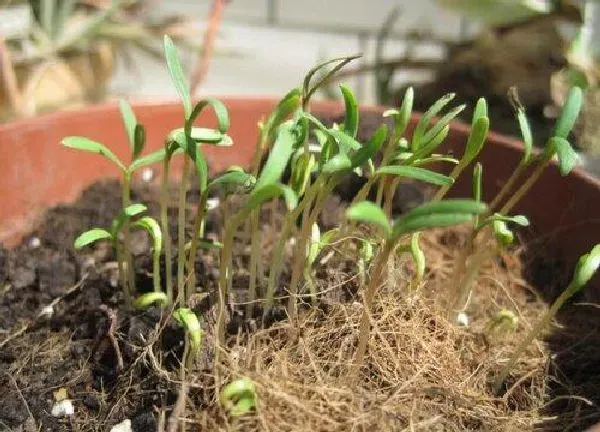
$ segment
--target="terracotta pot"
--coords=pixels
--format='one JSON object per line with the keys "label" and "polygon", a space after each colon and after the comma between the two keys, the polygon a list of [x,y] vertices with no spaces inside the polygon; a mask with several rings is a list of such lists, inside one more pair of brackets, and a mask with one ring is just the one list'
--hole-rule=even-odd
{"label": "terracotta pot", "polygon": [[[58,143],[65,135],[82,135],[105,143],[123,158],[127,148],[124,131],[116,105],[102,105],[83,110],[50,114],[29,120],[20,121],[0,127],[0,196],[4,197],[0,211],[0,242],[11,245],[30,229],[46,207],[75,199],[84,188],[98,179],[118,176],[117,170],[101,157],[62,148]],[[569,272],[578,257],[600,241],[600,182],[583,172],[577,170],[566,178],[561,177],[555,167],[549,167],[538,183],[514,211],[528,216],[533,226],[527,236],[532,247],[552,252],[564,265]],[[211,172],[222,170],[233,164],[244,165],[250,161],[257,135],[257,124],[273,107],[276,101],[267,99],[233,99],[223,99],[230,111],[231,125],[230,133],[236,143],[233,149],[206,148]],[[492,196],[506,180],[520,159],[521,147],[519,142],[492,133],[481,157],[484,168],[484,190],[486,198]],[[149,151],[162,146],[164,136],[173,128],[182,125],[182,110],[179,104],[142,104],[134,106],[138,117],[147,129]],[[453,123],[446,149],[462,154],[469,127],[460,123]],[[471,182],[469,172],[453,187],[453,196],[471,196]],[[320,102],[313,104],[313,112],[323,114],[339,114],[343,108],[334,103]],[[199,121],[214,125],[214,120],[209,113]],[[382,112],[382,108],[364,107],[368,111]],[[600,293],[600,288],[595,281],[596,289],[587,291]],[[415,115],[412,125],[419,119]],[[176,162],[174,172],[179,168]]]}

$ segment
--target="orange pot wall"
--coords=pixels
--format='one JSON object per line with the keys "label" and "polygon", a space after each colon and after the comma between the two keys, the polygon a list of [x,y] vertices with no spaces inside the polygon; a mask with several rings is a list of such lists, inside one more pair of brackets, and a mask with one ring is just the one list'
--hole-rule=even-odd
{"label": "orange pot wall", "polygon": [[[98,179],[118,176],[116,169],[102,157],[62,148],[59,143],[66,135],[81,135],[103,142],[124,159],[128,148],[117,105],[102,105],[89,109],[51,114],[6,125],[0,127],[0,195],[2,202],[0,209],[0,241],[11,246],[33,226],[45,208],[55,204],[74,200],[83,189]],[[556,250],[569,265],[573,265],[578,256],[600,241],[600,182],[581,172],[576,172],[565,179],[561,177],[555,167],[550,167],[538,183],[514,212],[526,214],[532,223],[529,239],[530,247]],[[234,140],[234,147],[228,149],[205,147],[212,172],[223,170],[232,164],[245,165],[250,161],[257,136],[257,122],[269,113],[277,101],[261,99],[223,99],[230,111],[231,123],[230,134]],[[492,134],[481,156],[484,167],[484,192],[486,197],[492,196],[506,180],[520,158],[520,143]],[[178,104],[142,104],[134,107],[139,120],[146,128],[148,139],[148,150],[159,149],[168,131],[182,125],[182,110]],[[446,147],[458,155],[462,154],[469,127],[454,122]],[[453,196],[471,196],[470,169],[453,188]],[[341,107],[334,103],[320,102],[312,104],[314,113],[341,113]],[[205,113],[198,123],[215,127],[211,113]],[[370,107],[364,110],[382,112],[379,108]],[[179,168],[180,159],[174,166],[175,175]],[[413,125],[419,118],[414,116]]]}

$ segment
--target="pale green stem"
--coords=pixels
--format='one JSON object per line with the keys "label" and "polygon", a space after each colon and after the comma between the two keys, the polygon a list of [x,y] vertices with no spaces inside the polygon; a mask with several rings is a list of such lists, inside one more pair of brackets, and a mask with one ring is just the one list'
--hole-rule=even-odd
{"label": "pale green stem", "polygon": [[166,291],[168,304],[173,305],[173,291],[172,268],[172,257],[171,242],[168,215],[168,209],[170,200],[168,187],[169,167],[170,158],[165,158],[163,168],[163,176],[161,184],[160,201],[161,201],[160,216],[164,243],[165,261]]}
{"label": "pale green stem", "polygon": [[[128,292],[132,295],[136,293],[135,278],[135,272],[133,266],[133,262],[130,250],[131,239],[130,230],[130,224],[128,219],[126,219],[123,228],[124,237],[123,248],[123,256],[122,258],[125,264],[126,275],[126,279],[128,286]],[[131,204],[131,175],[129,172],[125,172],[123,178],[122,203],[123,209],[127,207]]]}
{"label": "pale green stem", "polygon": [[514,352],[510,359],[503,367],[498,377],[494,382],[493,389],[494,393],[498,395],[504,381],[510,372],[514,367],[519,358],[527,348],[546,326],[548,326],[559,310],[563,305],[575,292],[572,285],[569,285],[554,302],[551,307],[542,317],[539,321],[521,342]]}
{"label": "pale green stem", "polygon": [[250,275],[249,285],[248,302],[246,309],[247,316],[253,316],[255,307],[254,301],[255,302],[257,295],[257,278],[258,264],[261,260],[260,236],[259,227],[260,208],[251,213],[250,219],[251,229],[250,227],[251,246],[250,267],[249,271]]}
{"label": "pale green stem", "polygon": [[513,172],[507,181],[506,181],[501,189],[491,202],[488,207],[491,213],[502,201],[505,197],[510,191],[525,169],[527,164],[521,163],[517,167]]}
{"label": "pale green stem", "polygon": [[122,254],[120,245],[118,243],[118,239],[115,239],[115,251],[118,265],[119,277],[120,283],[123,289],[125,296],[125,302],[128,309],[131,305],[131,292],[130,292],[124,267],[124,261],[122,258]]}
{"label": "pale green stem", "polygon": [[501,209],[499,213],[504,215],[509,213],[512,209],[531,188],[538,180],[549,163],[552,158],[544,157],[533,172],[515,193],[511,197]]}
{"label": "pale green stem", "polygon": [[[438,201],[444,198],[444,197],[452,186],[452,184],[448,184],[442,186],[435,194],[431,201]],[[460,163],[455,166],[449,175],[449,177],[455,180],[459,177],[462,172],[466,167],[466,165]]]}
{"label": "pale green stem", "polygon": [[188,187],[189,165],[189,158],[185,157],[183,162],[182,177],[179,194],[178,215],[178,262],[177,273],[178,301],[181,307],[185,307],[185,226],[186,220],[185,216],[186,210],[186,198]]}
{"label": "pale green stem", "polygon": [[188,259],[188,275],[186,293],[186,303],[187,303],[196,290],[196,281],[195,264],[198,248],[199,239],[203,237],[203,225],[206,212],[206,205],[208,196],[205,190],[201,195],[196,214],[192,236],[191,244]]}

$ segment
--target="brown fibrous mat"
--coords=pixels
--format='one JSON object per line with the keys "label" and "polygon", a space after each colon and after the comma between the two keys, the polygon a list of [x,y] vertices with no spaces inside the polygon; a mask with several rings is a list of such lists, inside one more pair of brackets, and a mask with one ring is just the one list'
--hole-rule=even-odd
{"label": "brown fibrous mat", "polygon": [[[183,377],[178,366],[183,348],[183,332],[171,321],[160,320],[160,310],[131,314],[123,310],[121,293],[114,283],[116,272],[113,255],[101,245],[83,254],[69,250],[74,234],[90,226],[105,225],[120,206],[117,182],[94,185],[77,204],[51,210],[40,228],[15,250],[2,252],[9,257],[3,284],[0,348],[0,383],[6,391],[0,396],[0,426],[12,430],[105,430],[129,418],[135,431],[168,430],[176,424],[189,430],[270,430],[274,431],[403,430],[461,431],[554,430],[577,430],[599,418],[593,404],[566,383],[563,387],[574,393],[556,397],[549,387],[554,382],[568,383],[568,377],[554,376],[554,354],[543,341],[532,344],[510,375],[503,396],[494,397],[490,383],[517,344],[548,306],[524,278],[519,247],[501,254],[481,270],[468,312],[470,323],[466,329],[447,319],[446,303],[455,260],[469,227],[428,231],[420,238],[427,260],[426,280],[417,295],[407,292],[413,269],[408,255],[397,256],[389,266],[387,278],[378,291],[372,318],[372,331],[366,359],[357,386],[349,385],[348,374],[354,357],[363,306],[353,257],[344,255],[343,243],[333,244],[331,258],[315,268],[321,300],[315,308],[305,304],[297,322],[293,325],[283,318],[262,329],[252,317],[237,316],[240,325],[230,328],[228,343],[221,356],[218,379],[221,384],[246,376],[256,384],[258,400],[255,412],[233,420],[216,401],[213,327],[214,315],[213,299],[198,306],[206,333],[203,350],[191,369]],[[247,278],[248,246],[240,240],[235,255],[234,310],[243,310]],[[272,206],[265,206],[261,222],[263,260],[269,264],[271,246],[276,241],[283,213],[270,214]],[[139,286],[149,288],[149,245],[144,236],[137,236],[135,246]],[[196,264],[202,286],[214,292],[216,255],[204,253]],[[76,407],[74,416],[57,419],[49,415],[57,390],[64,388]],[[519,318],[517,331],[490,330],[491,317],[503,308],[515,312]],[[157,211],[151,190],[141,189],[136,198],[149,204],[151,214]],[[53,318],[39,317],[39,311],[50,302],[55,306]],[[579,335],[571,335],[559,345],[567,351]],[[48,264],[22,263],[27,253]],[[556,416],[548,407],[561,402],[561,416]],[[27,281],[27,267],[35,266],[34,280]],[[41,240],[41,251],[30,246],[33,238]],[[335,199],[330,208],[342,211],[344,205]],[[279,291],[280,300],[285,301],[285,290]],[[585,336],[589,344],[598,336]],[[53,269],[49,278],[45,268]],[[218,217],[212,223],[218,229]]]}

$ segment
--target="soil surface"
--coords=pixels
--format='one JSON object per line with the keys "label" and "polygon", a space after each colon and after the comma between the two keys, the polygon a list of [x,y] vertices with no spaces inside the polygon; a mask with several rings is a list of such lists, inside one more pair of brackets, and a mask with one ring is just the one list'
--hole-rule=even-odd
{"label": "soil surface", "polygon": [[[185,418],[190,430],[350,430],[500,430],[582,430],[600,420],[600,320],[596,305],[574,302],[563,310],[546,343],[534,344],[509,381],[509,390],[505,398],[493,398],[488,379],[544,309],[570,275],[553,259],[524,246],[505,254],[484,269],[474,295],[470,329],[459,328],[445,319],[439,300],[451,277],[454,259],[465,236],[465,229],[436,230],[424,236],[423,245],[428,258],[427,281],[418,300],[406,295],[406,287],[414,271],[409,259],[400,257],[374,308],[374,341],[357,391],[348,389],[344,378],[353,354],[360,312],[360,296],[354,257],[344,257],[344,248],[332,248],[332,258],[317,265],[315,275],[321,295],[317,309],[304,304],[297,327],[289,325],[278,312],[263,330],[256,316],[246,315],[249,250],[242,231],[235,250],[229,349],[221,379],[249,375],[256,384],[260,402],[256,415],[232,421],[214,400],[214,342],[211,331],[215,317],[218,254],[209,250],[200,252],[196,264],[199,292],[194,309],[200,314],[206,335],[202,353],[182,385],[179,367],[184,347],[184,332],[158,308],[142,312],[125,310],[114,253],[103,243],[77,252],[72,248],[75,236],[93,226],[106,227],[121,209],[120,186],[115,180],[94,184],[74,203],[49,209],[40,225],[15,249],[0,248],[0,385],[5,389],[0,395],[0,430],[19,431],[104,431],[128,418],[134,431],[164,430],[181,394],[189,396],[179,417]],[[135,232],[132,239],[138,293],[152,290],[150,244],[144,233]],[[262,258],[267,265],[282,222],[283,206],[265,206],[261,216]],[[328,203],[320,222],[322,232],[336,225],[347,200],[361,183],[351,178]],[[491,315],[501,308],[513,309],[521,318],[517,333],[505,335],[486,330]],[[427,200],[430,190],[408,183],[396,197],[395,214]],[[238,202],[234,199],[208,214],[206,236],[220,238],[223,219]],[[144,202],[154,217],[159,212],[154,187],[141,184],[133,190],[133,202]],[[55,418],[51,412],[56,401],[66,397],[73,402],[75,415]],[[361,136],[368,137],[380,119],[362,116]],[[177,244],[176,210],[170,211],[172,241]],[[284,301],[289,274],[285,270],[278,295]],[[189,216],[193,215],[198,193],[189,192]]]}

